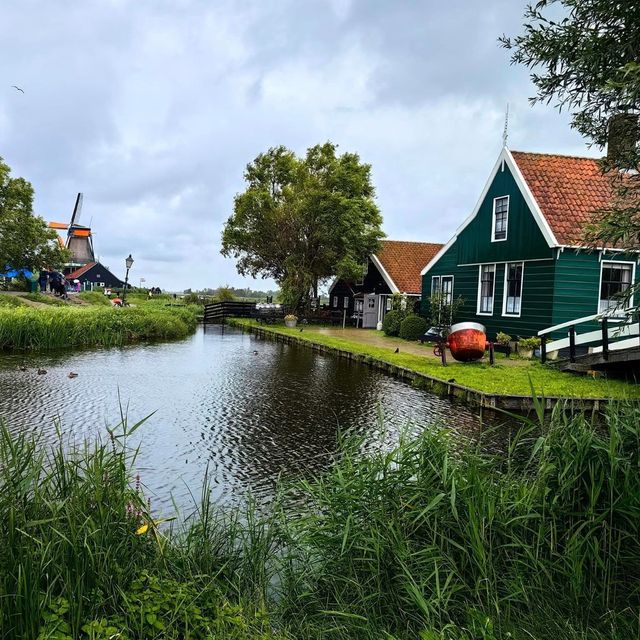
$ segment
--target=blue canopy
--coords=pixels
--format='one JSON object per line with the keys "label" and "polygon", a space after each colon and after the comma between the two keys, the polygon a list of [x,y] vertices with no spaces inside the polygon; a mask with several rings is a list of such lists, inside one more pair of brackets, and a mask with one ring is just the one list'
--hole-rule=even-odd
{"label": "blue canopy", "polygon": [[33,272],[30,270],[25,268],[19,269],[9,268],[3,275],[4,277],[13,278],[17,277],[21,273],[28,279],[33,278]]}

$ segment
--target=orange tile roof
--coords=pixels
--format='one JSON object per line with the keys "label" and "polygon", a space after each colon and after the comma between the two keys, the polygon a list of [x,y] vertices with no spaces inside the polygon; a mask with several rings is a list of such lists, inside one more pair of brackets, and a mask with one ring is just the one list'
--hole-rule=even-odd
{"label": "orange tile roof", "polygon": [[420,294],[422,289],[422,282],[421,271],[444,245],[435,243],[383,240],[379,251],[376,256],[400,292],[414,294]]}
{"label": "orange tile roof", "polygon": [[97,262],[90,262],[70,273],[66,277],[67,280],[72,280],[77,279],[97,264]]}
{"label": "orange tile roof", "polygon": [[585,245],[582,235],[586,224],[592,220],[592,214],[611,203],[613,193],[609,177],[603,175],[598,160],[590,158],[511,151],[512,155],[559,244],[564,245]]}

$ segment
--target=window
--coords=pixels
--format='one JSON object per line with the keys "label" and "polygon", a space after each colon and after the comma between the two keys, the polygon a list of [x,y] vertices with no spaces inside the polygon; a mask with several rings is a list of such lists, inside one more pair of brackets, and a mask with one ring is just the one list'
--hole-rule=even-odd
{"label": "window", "polygon": [[356,299],[354,303],[355,311],[357,313],[361,313],[363,310],[363,302],[365,302],[361,299]]}
{"label": "window", "polygon": [[431,282],[431,294],[432,296],[438,294],[440,291],[440,276],[433,276]]}
{"label": "window", "polygon": [[601,265],[601,279],[599,301],[599,313],[618,308],[623,308],[631,304],[631,300],[625,299],[624,295],[629,289],[633,279],[634,265],[631,263],[620,263],[603,261]]}
{"label": "window", "polygon": [[496,264],[490,264],[488,265],[480,265],[479,274],[478,306],[476,314],[483,315],[493,315],[493,305],[495,286],[495,274]]}
{"label": "window", "polygon": [[343,306],[344,308],[348,308],[349,306],[349,296],[344,296],[343,301]]}
{"label": "window", "polygon": [[505,196],[494,199],[493,218],[492,241],[503,241],[507,239],[508,218],[509,208],[509,196]]}
{"label": "window", "polygon": [[505,264],[505,283],[503,305],[503,315],[509,315],[520,316],[521,310],[523,271],[523,262],[516,262]]}
{"label": "window", "polygon": [[339,299],[337,295],[334,295],[333,298],[332,306],[335,308],[337,308],[339,303]]}
{"label": "window", "polygon": [[441,276],[441,284],[442,304],[445,306],[451,306],[453,299],[453,276]]}

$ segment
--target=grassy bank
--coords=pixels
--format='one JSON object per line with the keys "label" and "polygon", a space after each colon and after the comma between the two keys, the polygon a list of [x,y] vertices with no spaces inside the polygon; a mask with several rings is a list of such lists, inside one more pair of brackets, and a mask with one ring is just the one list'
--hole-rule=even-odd
{"label": "grassy bank", "polygon": [[640,412],[627,406],[607,415],[607,429],[598,431],[582,417],[567,418],[557,413],[545,430],[523,431],[505,454],[489,455],[480,447],[461,448],[444,431],[430,430],[390,452],[362,458],[357,443],[346,444],[332,472],[300,487],[304,509],[286,509],[284,499],[266,514],[218,512],[208,500],[206,485],[195,515],[182,525],[155,524],[133,475],[134,454],[126,450],[126,438],[122,432],[103,445],[40,447],[33,437],[13,436],[0,429],[0,615],[3,638],[111,638],[286,639],[507,640],[597,640],[638,637],[640,602]]}
{"label": "grassy bank", "polygon": [[[502,354],[496,354],[496,364],[491,367],[486,362],[470,363],[460,363],[450,360],[447,367],[442,366],[440,360],[432,357],[431,349],[424,347],[424,356],[403,352],[403,344],[407,342],[396,338],[388,338],[389,347],[379,347],[337,337],[324,335],[313,327],[305,327],[302,333],[299,328],[289,329],[281,325],[260,326],[265,330],[282,335],[287,335],[309,343],[347,351],[395,365],[444,381],[454,380],[457,384],[490,394],[530,395],[532,383],[537,393],[550,397],[585,398],[608,398],[633,399],[640,398],[640,386],[619,380],[581,376],[565,373],[531,360],[506,360]],[[234,319],[228,322],[240,327],[258,326],[255,320]],[[396,348],[400,349],[400,353],[393,353]]]}
{"label": "grassy bank", "polygon": [[0,349],[17,350],[49,349],[84,346],[117,346],[141,340],[171,339],[184,337],[196,329],[196,312],[188,308],[167,308],[153,307],[145,308],[79,307],[61,307],[33,308],[20,305],[12,308],[0,307]]}

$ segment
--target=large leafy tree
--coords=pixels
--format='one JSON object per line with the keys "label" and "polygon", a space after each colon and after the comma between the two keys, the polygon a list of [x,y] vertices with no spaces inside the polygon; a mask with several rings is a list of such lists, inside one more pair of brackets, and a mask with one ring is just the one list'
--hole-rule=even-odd
{"label": "large leafy tree", "polygon": [[[592,145],[604,149],[614,126],[621,139],[638,140],[638,115],[640,111],[640,3],[636,0],[541,0],[528,6],[525,15],[524,33],[514,38],[501,37],[502,44],[513,51],[512,63],[525,65],[532,70],[531,78],[538,91],[532,102],[554,102],[558,109],[568,109],[572,114],[572,124]],[[596,245],[609,243],[640,249],[640,151],[637,145],[624,143],[602,160],[602,169],[612,180],[613,196],[611,206],[597,213],[585,239]]]}
{"label": "large leafy tree", "polygon": [[33,214],[33,203],[34,191],[32,185],[23,178],[12,178],[10,168],[0,157],[0,272],[4,272],[7,267],[37,269],[48,267],[56,268],[62,265],[66,257],[66,251],[58,245],[56,232],[48,228],[46,222]]}
{"label": "large leafy tree", "polygon": [[374,199],[375,193],[371,180],[371,165],[362,163],[356,153],[337,154],[336,144],[327,143],[310,148],[302,159],[283,146],[270,149],[256,157],[245,170],[246,190],[236,196],[233,215],[227,220],[222,237],[222,255],[236,258],[239,274],[274,278],[281,287],[284,302],[293,308],[300,309],[306,305],[311,292],[317,295],[318,283],[332,276],[354,278],[359,275],[368,256],[376,251],[383,234],[380,227],[382,219]]}

